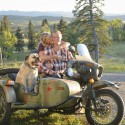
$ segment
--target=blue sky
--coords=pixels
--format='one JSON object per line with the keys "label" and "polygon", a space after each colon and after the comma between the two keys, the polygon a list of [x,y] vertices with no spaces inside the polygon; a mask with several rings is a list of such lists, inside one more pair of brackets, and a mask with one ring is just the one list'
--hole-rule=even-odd
{"label": "blue sky", "polygon": [[[72,11],[74,8],[75,4],[75,0],[0,0],[0,10],[12,10],[29,11],[61,11],[72,12]],[[125,14],[125,0],[103,0],[105,1],[104,3],[105,5],[102,9],[104,13],[119,14]]]}

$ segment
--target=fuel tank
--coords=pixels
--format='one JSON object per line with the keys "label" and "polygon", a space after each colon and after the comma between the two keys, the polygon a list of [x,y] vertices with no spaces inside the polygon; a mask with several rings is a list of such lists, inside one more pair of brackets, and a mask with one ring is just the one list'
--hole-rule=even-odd
{"label": "fuel tank", "polygon": [[60,104],[66,100],[71,96],[74,96],[79,94],[81,89],[79,83],[75,81],[63,79],[51,78],[41,78],[40,80],[39,89],[39,93],[42,98],[41,103],[44,106],[48,106],[46,107],[51,106],[49,107],[54,106],[55,106],[59,104]]}

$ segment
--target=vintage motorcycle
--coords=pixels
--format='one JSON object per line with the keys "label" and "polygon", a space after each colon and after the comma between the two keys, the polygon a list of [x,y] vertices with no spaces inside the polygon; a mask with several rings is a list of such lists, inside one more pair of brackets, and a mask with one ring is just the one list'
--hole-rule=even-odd
{"label": "vintage motorcycle", "polygon": [[30,93],[25,93],[24,88],[22,84],[15,83],[16,73],[20,70],[15,68],[1,69],[0,72],[0,76],[4,75],[8,75],[9,79],[1,79],[0,82],[0,124],[7,124],[11,116],[12,112],[16,110],[27,109],[32,109],[38,113],[41,117],[46,116],[53,113],[70,114],[85,113],[87,120],[90,125],[117,125],[121,122],[124,115],[124,104],[122,99],[113,89],[109,89],[109,87],[119,89],[118,83],[113,83],[109,81],[100,81],[102,74],[103,67],[93,61],[86,46],[83,44],[79,44],[77,47],[79,56],[77,54],[75,59],[68,62],[68,67],[66,75],[64,79],[55,78],[49,77],[44,78],[38,77],[38,94]]}

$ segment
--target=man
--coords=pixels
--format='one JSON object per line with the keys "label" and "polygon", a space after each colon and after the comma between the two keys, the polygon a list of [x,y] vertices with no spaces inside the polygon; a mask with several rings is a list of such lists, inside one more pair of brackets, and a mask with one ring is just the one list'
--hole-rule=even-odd
{"label": "man", "polygon": [[68,46],[71,45],[67,42],[62,41],[62,35],[60,31],[58,31],[52,34],[53,47],[52,50],[53,48],[53,52],[56,56],[57,55],[61,57],[61,59],[57,59],[53,60],[54,70],[53,68],[54,73],[62,75],[64,74],[67,67],[67,61],[71,59],[73,59],[72,53],[68,50]]}

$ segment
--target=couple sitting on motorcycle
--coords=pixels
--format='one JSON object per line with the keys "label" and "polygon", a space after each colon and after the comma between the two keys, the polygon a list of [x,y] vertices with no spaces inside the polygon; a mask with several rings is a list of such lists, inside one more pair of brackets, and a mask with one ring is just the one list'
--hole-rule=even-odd
{"label": "couple sitting on motorcycle", "polygon": [[59,31],[52,33],[52,35],[48,32],[43,32],[41,35],[40,43],[38,45],[38,51],[40,58],[40,64],[38,70],[39,68],[39,73],[43,72],[42,73],[42,76],[45,77],[45,76],[49,76],[57,78],[63,78],[63,76],[67,67],[67,61],[73,59],[73,55],[72,54],[69,50],[69,47],[70,43],[62,41],[61,38],[62,40],[62,35],[60,31]]}

